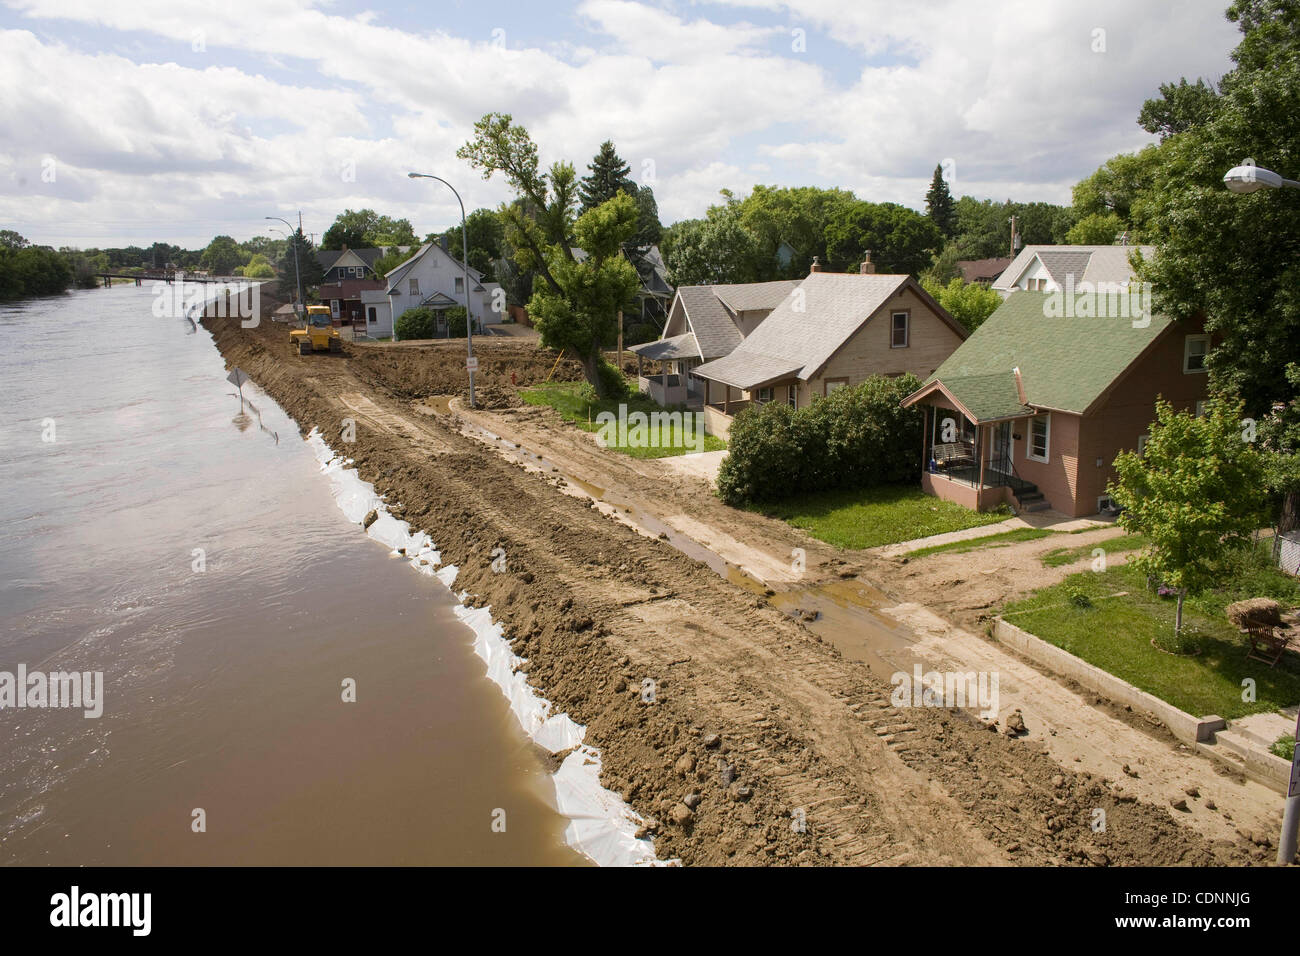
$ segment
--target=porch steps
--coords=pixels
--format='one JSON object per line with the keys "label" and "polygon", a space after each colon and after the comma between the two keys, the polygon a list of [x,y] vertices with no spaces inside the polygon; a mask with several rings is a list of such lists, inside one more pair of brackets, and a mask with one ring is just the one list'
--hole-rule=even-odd
{"label": "porch steps", "polygon": [[1022,481],[1013,486],[1013,493],[1022,511],[1032,513],[1047,510],[1050,506],[1044,496],[1034,484]]}

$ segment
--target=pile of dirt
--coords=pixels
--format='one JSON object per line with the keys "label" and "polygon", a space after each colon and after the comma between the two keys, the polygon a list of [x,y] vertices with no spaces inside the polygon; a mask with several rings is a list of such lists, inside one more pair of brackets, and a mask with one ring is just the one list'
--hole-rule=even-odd
{"label": "pile of dirt", "polygon": [[[1171,819],[1169,809],[1130,799],[1109,782],[1066,770],[1034,745],[991,732],[964,711],[892,707],[889,686],[754,594],[732,585],[662,541],[641,535],[562,489],[563,478],[506,460],[460,432],[453,415],[415,413],[408,398],[461,392],[464,352],[453,346],[401,349],[348,345],[343,358],[294,355],[278,329],[241,329],[236,320],[205,321],[229,364],[238,364],[307,430],[317,425],[330,437],[344,418],[356,418],[356,436],[348,455],[398,515],[431,533],[445,560],[461,568],[456,584],[474,606],[490,605],[536,689],[588,729],[587,741],[603,752],[602,782],[649,820],[658,855],[692,864],[1215,864],[1250,862],[1252,847],[1208,840]],[[547,353],[502,341],[479,353],[486,387],[506,389],[513,370],[520,385],[546,377]],[[1110,826],[1097,834],[1089,827],[1097,808],[1105,810]],[[575,362],[555,374],[581,375]]]}

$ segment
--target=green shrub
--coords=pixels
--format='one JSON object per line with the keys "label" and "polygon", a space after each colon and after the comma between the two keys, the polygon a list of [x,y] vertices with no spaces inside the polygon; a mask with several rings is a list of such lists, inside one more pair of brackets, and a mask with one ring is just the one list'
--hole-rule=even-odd
{"label": "green shrub", "polygon": [[619,369],[609,362],[602,359],[598,367],[598,373],[606,399],[620,399],[628,397],[629,393],[628,381]]}
{"label": "green shrub", "polygon": [[1271,745],[1270,750],[1272,753],[1289,761],[1294,760],[1296,741],[1293,735],[1287,734],[1280,737]]}
{"label": "green shrub", "polygon": [[467,334],[467,312],[464,306],[456,306],[445,310],[445,318],[448,329],[447,335],[452,338],[464,338]]}
{"label": "green shrub", "polygon": [[1157,647],[1172,654],[1184,656],[1198,653],[1202,645],[1202,637],[1198,632],[1185,626],[1182,630],[1175,633],[1169,630],[1162,630],[1155,635],[1153,639]]}
{"label": "green shrub", "polygon": [[918,474],[917,451],[921,411],[901,408],[901,400],[921,384],[910,374],[898,378],[874,377],[856,386],[840,389],[796,412],[783,402],[745,408],[733,421],[728,442],[730,453],[721,464],[717,484],[719,496],[730,505],[776,500],[796,494],[842,488],[864,488],[910,480]]}
{"label": "green shrub", "polygon": [[395,325],[396,337],[401,340],[418,339],[430,339],[435,337],[436,321],[436,313],[432,309],[425,307],[417,307],[406,311],[399,316]]}

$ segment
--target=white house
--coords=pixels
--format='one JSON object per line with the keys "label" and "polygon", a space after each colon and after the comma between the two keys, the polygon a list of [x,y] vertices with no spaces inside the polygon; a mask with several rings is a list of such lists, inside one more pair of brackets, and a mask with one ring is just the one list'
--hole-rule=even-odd
{"label": "white house", "polygon": [[1066,288],[1068,276],[1072,278],[1070,285],[1077,290],[1085,281],[1095,288],[1106,286],[1127,286],[1133,277],[1129,256],[1137,251],[1147,260],[1154,256],[1154,246],[1100,245],[1027,245],[990,286],[1005,298],[1015,291],[1061,292]]}
{"label": "white house", "polygon": [[[367,332],[373,339],[392,335],[395,320],[408,310],[423,306],[442,314],[456,306],[465,307],[465,271],[463,265],[437,243],[426,243],[412,257],[385,275],[387,290],[363,293],[362,301],[367,315]],[[501,322],[505,312],[505,294],[498,283],[484,280],[481,272],[469,267],[469,311],[475,333],[482,333],[484,325]],[[439,328],[445,333],[445,320],[440,316]]]}

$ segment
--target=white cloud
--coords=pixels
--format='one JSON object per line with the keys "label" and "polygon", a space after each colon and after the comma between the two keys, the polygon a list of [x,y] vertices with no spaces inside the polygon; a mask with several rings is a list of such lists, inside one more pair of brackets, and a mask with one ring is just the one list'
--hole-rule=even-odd
{"label": "white cloud", "polygon": [[[919,205],[935,162],[950,157],[958,164],[958,193],[1068,202],[1069,186],[1109,156],[1149,140],[1134,122],[1139,105],[1164,80],[1223,72],[1236,37],[1217,0],[1137,5],[1121,0],[1007,0],[993,5],[951,0],[905,5],[879,0],[747,0],[665,6],[617,0],[584,0],[541,47],[520,48],[506,22],[503,49],[486,26],[463,33],[398,29],[382,14],[340,15],[330,7],[279,0],[227,0],[213,19],[209,5],[158,0],[106,5],[99,0],[6,0],[42,31],[68,21],[175,42],[180,63],[144,62],[146,54],[92,54],[24,31],[0,32],[0,83],[25,92],[0,104],[0,130],[10,161],[0,163],[0,214],[38,240],[110,243],[141,232],[196,241],[217,232],[251,236],[267,212],[302,207],[311,231],[322,232],[339,210],[367,205],[411,219],[421,233],[452,223],[459,209],[445,188],[405,180],[409,167],[451,175],[469,206],[494,205],[508,196],[500,179],[485,183],[454,156],[481,114],[507,111],[531,131],[546,161],[567,158],[582,171],[601,141],[612,138],[635,173],[652,164],[663,219],[701,215],[722,186],[744,191],[755,182],[845,186],[868,198]],[[56,155],[63,175],[53,184],[40,182],[40,161]],[[793,27],[807,30],[807,51],[800,54],[784,42]],[[205,54],[189,56],[195,29],[202,29]],[[301,70],[302,82],[285,82],[285,64]],[[1105,29],[1105,52],[1093,52],[1097,28]]]}

